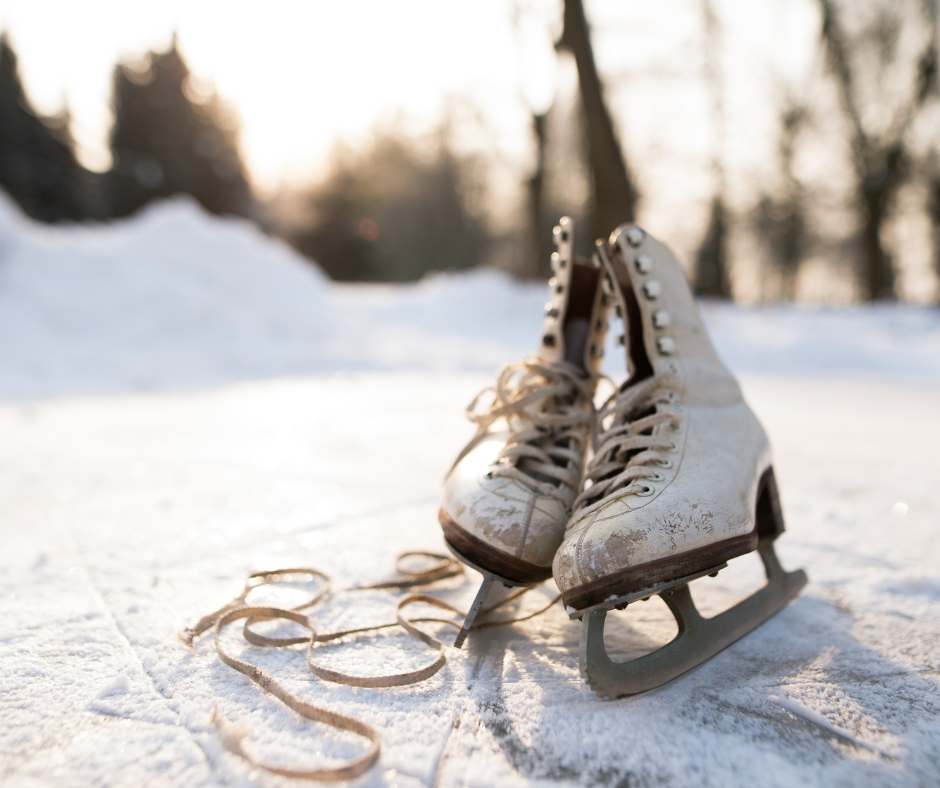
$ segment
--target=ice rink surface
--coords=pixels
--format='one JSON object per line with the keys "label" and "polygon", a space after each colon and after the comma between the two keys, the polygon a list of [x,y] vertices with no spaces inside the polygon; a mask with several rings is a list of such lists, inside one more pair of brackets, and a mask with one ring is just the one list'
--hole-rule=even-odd
{"label": "ice rink surface", "polygon": [[[286,764],[325,765],[362,751],[361,740],[306,722],[218,660],[209,635],[188,651],[175,632],[233,597],[250,571],[294,564],[330,573],[337,592],[314,616],[324,630],[392,620],[399,592],[343,590],[392,577],[398,552],[444,549],[436,517],[443,473],[472,432],[462,410],[500,363],[517,359],[537,337],[542,291],[488,274],[441,278],[409,288],[334,288],[281,247],[236,223],[209,220],[183,204],[155,210],[117,229],[40,231],[0,206],[5,254],[0,260],[0,658],[0,783],[12,785],[296,785],[253,768],[223,749],[209,716],[216,704],[228,720],[251,727],[246,746],[259,757]],[[936,786],[940,749],[940,356],[940,321],[931,310],[753,310],[705,305],[709,326],[771,436],[788,530],[776,545],[785,568],[805,567],[811,583],[789,608],[703,666],[659,690],[632,699],[601,701],[578,676],[579,625],[558,608],[521,625],[475,633],[432,680],[402,689],[359,689],[320,681],[308,671],[302,649],[269,650],[245,644],[233,626],[225,638],[231,651],[269,671],[300,697],[373,723],[383,734],[381,762],[355,785],[854,786]],[[377,674],[426,664],[427,648],[395,631],[322,648],[321,662],[348,673]],[[655,598],[609,617],[608,647],[626,658],[666,641],[676,629],[663,603]],[[703,613],[717,612],[760,585],[760,562],[750,555],[691,587]],[[469,605],[479,579],[470,572],[433,590],[460,608]],[[146,273],[162,259],[179,264],[149,295],[140,276],[121,268],[122,254]],[[535,609],[556,593],[550,582],[523,598],[520,611]],[[228,254],[242,284],[224,289]],[[268,602],[296,605],[299,598],[269,591]]]}

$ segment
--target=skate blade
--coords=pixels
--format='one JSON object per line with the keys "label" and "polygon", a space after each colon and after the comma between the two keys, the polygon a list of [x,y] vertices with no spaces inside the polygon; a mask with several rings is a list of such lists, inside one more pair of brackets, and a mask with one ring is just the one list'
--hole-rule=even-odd
{"label": "skate blade", "polygon": [[483,581],[458,633],[453,644],[455,648],[461,648],[473,625],[475,619],[482,609],[484,601],[491,590],[496,579],[492,574],[487,573],[483,573]]}
{"label": "skate blade", "polygon": [[[759,541],[758,552],[763,562],[768,582],[763,588],[726,611],[710,619],[703,618],[695,607],[688,586],[689,581],[706,573],[684,578],[659,593],[675,617],[678,628],[678,635],[666,645],[647,655],[623,663],[611,661],[604,644],[604,628],[606,613],[619,599],[605,604],[603,609],[583,610],[580,655],[580,669],[583,678],[600,697],[615,698],[638,694],[657,688],[677,678],[711,658],[783,609],[808,582],[804,570],[785,572],[774,551],[772,537]],[[640,592],[647,597],[651,590]]]}
{"label": "skate blade", "polygon": [[[454,556],[465,565],[481,574],[483,578],[480,588],[468,612],[453,644],[455,648],[461,648],[475,621],[479,614],[487,611],[483,604],[488,596],[496,597],[499,586],[507,588],[520,588],[528,584],[521,584],[496,575],[480,567],[462,555],[445,539],[445,545]],[[488,608],[492,609],[493,605]]]}

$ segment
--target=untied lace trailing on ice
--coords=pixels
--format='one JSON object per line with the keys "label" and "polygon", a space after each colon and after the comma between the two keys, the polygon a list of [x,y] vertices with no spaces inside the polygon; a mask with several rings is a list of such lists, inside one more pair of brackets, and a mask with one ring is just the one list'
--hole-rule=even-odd
{"label": "untied lace trailing on ice", "polygon": [[[467,615],[438,597],[425,593],[410,593],[398,602],[395,622],[325,633],[318,632],[313,619],[306,613],[327,597],[331,588],[330,578],[319,570],[300,567],[252,573],[247,579],[242,592],[227,604],[179,632],[180,640],[192,649],[195,638],[213,628],[215,647],[221,661],[249,678],[305,718],[356,734],[368,740],[369,746],[365,753],[340,766],[318,769],[284,767],[263,762],[246,751],[243,742],[248,730],[232,727],[216,707],[211,718],[226,749],[240,756],[254,766],[284,776],[322,781],[352,780],[369,770],[379,758],[381,746],[380,735],[375,728],[358,719],[322,708],[300,699],[288,691],[267,672],[226,652],[220,642],[223,628],[236,621],[244,619],[243,636],[255,646],[278,648],[306,643],[307,665],[320,679],[336,683],[369,688],[403,686],[426,680],[438,672],[446,662],[445,644],[416,624],[433,622],[460,628],[460,623],[450,618],[429,617],[409,619],[402,613],[410,604],[427,604],[459,616]],[[314,658],[316,644],[398,626],[436,651],[433,661],[416,670],[381,676],[357,676],[318,665]],[[400,578],[351,588],[346,591],[417,588],[463,574],[463,566],[452,557],[419,551],[400,554],[396,563]],[[298,575],[317,578],[322,584],[315,594],[292,609],[247,605],[247,598],[251,591],[266,583],[289,582]],[[251,629],[253,622],[289,620],[307,629],[310,634],[299,637],[278,638],[262,635]],[[476,623],[474,628],[499,626],[528,620],[548,610],[561,597],[556,597],[546,606],[527,616]],[[511,602],[531,588],[522,588],[481,612],[485,614]],[[420,569],[409,568],[405,562],[416,557],[428,559],[434,563]]]}

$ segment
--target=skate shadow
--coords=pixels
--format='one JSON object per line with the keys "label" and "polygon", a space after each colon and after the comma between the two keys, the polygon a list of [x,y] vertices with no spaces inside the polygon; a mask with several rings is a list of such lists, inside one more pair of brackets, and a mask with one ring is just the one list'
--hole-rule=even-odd
{"label": "skate shadow", "polygon": [[[932,780],[931,754],[940,743],[935,721],[940,709],[935,681],[918,673],[895,645],[893,653],[861,641],[856,633],[868,629],[863,614],[825,598],[805,593],[781,613],[703,665],[663,687],[635,697],[611,701],[598,699],[582,681],[578,672],[580,623],[568,621],[563,612],[547,616],[538,628],[532,622],[479,635],[471,647],[481,666],[470,694],[480,719],[508,762],[526,779],[605,785],[625,785],[683,781],[677,764],[693,760],[698,749],[702,760],[714,760],[714,749],[759,751],[792,765],[831,770],[830,777],[847,776],[846,768],[858,768],[860,780],[871,768],[887,768],[886,777],[905,767],[911,780]],[[652,606],[643,620],[612,613],[608,648],[617,660],[630,659],[652,650],[671,637]],[[762,779],[755,760],[746,760],[723,776],[712,774],[713,780],[737,783]],[[940,633],[931,634],[923,652],[935,653],[940,644]],[[923,731],[936,731],[925,740]]]}
{"label": "skate shadow", "polygon": [[[474,666],[470,688],[471,710],[495,742],[506,761],[522,776],[531,780],[605,786],[632,784],[630,775],[601,761],[571,766],[571,744],[565,745],[547,730],[557,728],[559,720],[568,718],[568,708],[578,708],[579,712],[602,707],[602,703],[581,679],[578,666],[581,623],[568,618],[559,605],[538,618],[511,626],[471,632],[465,647],[468,659]],[[627,660],[651,652],[672,638],[678,630],[665,604],[655,597],[634,621],[622,612],[612,612],[606,640],[609,651],[616,659]],[[540,710],[537,720],[531,720],[531,709],[522,709],[515,701],[525,698],[523,705],[531,702],[533,693],[537,693]],[[548,584],[537,592],[547,599],[556,593],[553,584]]]}

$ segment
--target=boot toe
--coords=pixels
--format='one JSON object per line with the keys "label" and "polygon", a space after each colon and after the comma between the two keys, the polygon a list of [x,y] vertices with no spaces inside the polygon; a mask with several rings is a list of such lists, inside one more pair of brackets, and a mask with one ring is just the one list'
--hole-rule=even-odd
{"label": "boot toe", "polygon": [[[479,544],[478,549],[491,550],[530,566],[531,571],[538,571],[547,577],[554,554],[562,540],[567,511],[559,500],[533,492],[514,480],[495,477],[490,479],[484,478],[474,488],[461,490],[448,487],[442,511],[450,520],[452,525]],[[485,569],[491,568],[475,561]]]}

